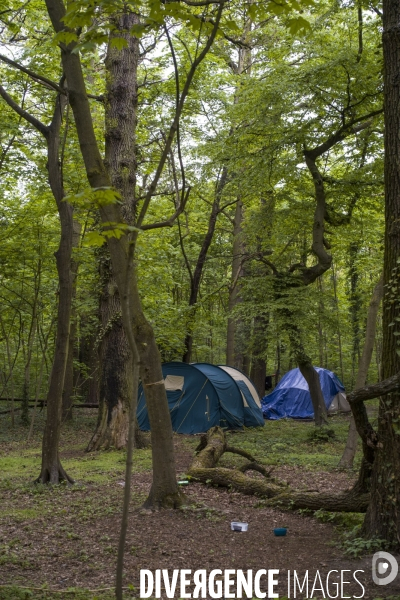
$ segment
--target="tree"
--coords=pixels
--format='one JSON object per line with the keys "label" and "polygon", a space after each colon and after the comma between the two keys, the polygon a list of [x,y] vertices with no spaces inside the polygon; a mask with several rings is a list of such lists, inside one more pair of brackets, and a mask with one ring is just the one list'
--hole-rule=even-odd
{"label": "tree", "polygon": [[[399,3],[383,0],[383,9],[384,102],[385,132],[385,227],[384,282],[385,293],[383,303],[383,355],[382,360],[383,378],[387,379],[396,375],[400,370],[400,351],[398,342],[400,315],[399,291],[400,223],[400,173],[398,168],[400,157],[400,97],[398,92],[397,75],[400,58],[400,7]],[[374,457],[371,481],[371,499],[363,527],[364,534],[369,537],[375,537],[387,540],[392,547],[399,547],[400,533],[399,507],[400,503],[400,426],[400,392],[398,388],[380,398],[377,436],[374,446]]]}
{"label": "tree", "polygon": [[[361,357],[359,362],[357,376],[355,386],[356,390],[365,386],[372,355],[375,339],[377,315],[383,294],[383,279],[381,277],[374,289],[373,295],[370,303],[367,318],[365,340]],[[346,444],[343,454],[338,465],[340,467],[352,468],[354,459],[356,453],[358,436],[356,425],[353,416],[350,422],[348,438]]]}
{"label": "tree", "polygon": [[[48,165],[49,183],[59,212],[61,228],[60,246],[55,254],[59,281],[59,296],[57,326],[56,346],[47,400],[47,415],[42,447],[42,462],[41,471],[37,481],[43,483],[58,483],[62,480],[73,481],[62,467],[59,457],[59,443],[61,420],[62,397],[69,344],[69,335],[73,281],[71,271],[71,265],[73,234],[73,210],[71,205],[64,201],[65,196],[62,169],[62,162],[60,162],[60,133],[62,118],[66,104],[66,96],[62,87],[64,82],[61,78],[51,124],[46,126],[16,103],[1,85],[0,95],[15,112],[39,131],[46,140]],[[39,82],[44,79],[39,77]],[[18,64],[13,65],[19,68]]]}
{"label": "tree", "polygon": [[[107,200],[99,203],[101,217],[110,252],[114,272],[121,299],[122,319],[132,354],[139,353],[142,383],[145,387],[152,436],[153,482],[149,497],[145,505],[149,507],[166,506],[178,506],[181,502],[181,496],[176,482],[172,430],[165,390],[163,383],[160,358],[153,331],[143,312],[139,295],[137,277],[133,260],[138,230],[152,229],[172,223],[183,210],[188,194],[183,190],[180,204],[172,218],[165,223],[145,224],[144,220],[170,150],[172,142],[179,125],[179,121],[191,83],[197,68],[208,52],[216,35],[224,6],[219,4],[211,32],[202,50],[194,61],[188,73],[181,94],[177,86],[177,104],[174,118],[168,134],[162,155],[134,225],[132,233],[126,233],[131,227],[124,219],[115,200],[115,192],[106,195],[112,184],[102,159],[95,133],[81,65],[75,42],[69,42],[72,31],[66,24],[68,16],[74,18],[76,14],[68,15],[61,0],[47,0],[46,4],[53,28],[62,40],[60,44],[63,68],[68,82],[69,98],[75,119],[75,123],[89,183],[95,195],[99,190]],[[123,223],[122,234],[114,234],[114,227],[120,228]]]}

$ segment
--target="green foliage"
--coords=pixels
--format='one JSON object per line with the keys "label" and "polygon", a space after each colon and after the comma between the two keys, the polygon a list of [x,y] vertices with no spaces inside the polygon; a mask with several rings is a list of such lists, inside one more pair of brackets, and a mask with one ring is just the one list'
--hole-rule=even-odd
{"label": "green foliage", "polygon": [[331,442],[330,441],[335,438],[335,432],[333,428],[322,426],[324,427],[316,427],[308,432],[307,437],[310,442],[314,444]]}
{"label": "green foliage", "polygon": [[[175,140],[144,223],[163,222],[174,213],[178,200],[190,184],[191,192],[185,211],[173,226],[144,232],[138,238],[135,257],[141,297],[146,315],[154,329],[163,360],[182,359],[186,334],[193,333],[193,360],[225,363],[227,317],[237,319],[237,351],[250,357],[250,367],[259,358],[266,362],[268,373],[283,372],[295,366],[287,328],[294,324],[313,363],[336,371],[349,389],[353,386],[364,335],[366,307],[382,265],[383,213],[382,60],[379,17],[364,9],[363,46],[360,53],[357,7],[350,4],[293,0],[243,3],[239,0],[225,5],[218,34],[212,49],[195,74],[179,124],[179,146]],[[2,322],[0,336],[1,396],[21,397],[27,378],[29,397],[44,396],[52,361],[58,296],[54,255],[58,244],[59,226],[55,204],[48,187],[44,139],[1,99],[1,132],[0,249]],[[100,151],[105,152],[104,102],[107,86],[104,64],[107,42],[122,52],[128,34],[140,37],[142,57],[138,73],[135,195],[139,212],[154,175],[176,109],[176,82],[181,92],[194,59],[202,50],[215,20],[218,5],[190,6],[182,2],[78,0],[68,3],[64,31],[56,37],[56,43],[72,43],[80,53]],[[123,238],[138,230],[122,220],[99,225],[98,209],[122,200],[112,188],[88,189],[71,109],[61,127],[64,186],[81,228],[79,247],[73,251],[78,264],[74,322],[78,328],[75,349],[75,398],[84,401],[93,372],[82,349],[94,343],[95,351],[106,328],[97,319],[101,292],[99,248],[110,238]],[[21,5],[10,0],[0,40],[23,65],[57,83],[61,77],[59,57],[43,2]],[[315,189],[302,150],[318,147],[354,119],[355,125],[317,161],[326,191],[326,238],[335,266],[309,288],[300,285],[301,268],[316,265],[312,242]],[[55,92],[6,63],[0,63],[1,76],[13,99],[47,125],[54,109]],[[196,306],[188,307],[191,281],[209,224],[210,211],[225,167],[229,174],[222,190],[214,235],[205,259]],[[229,290],[235,275],[232,271],[233,222],[238,197],[243,202],[242,242],[243,275],[237,283],[241,300],[233,311],[229,311]],[[140,14],[140,22],[129,32],[118,29],[116,16],[125,7]],[[378,331],[375,355],[369,373],[370,382],[378,377],[381,335]],[[40,312],[32,343],[32,359],[27,369],[26,351],[35,320],[34,304]],[[163,27],[167,27],[176,60],[175,66]],[[351,270],[357,273],[356,297],[353,288]],[[276,441],[276,460],[283,441]],[[281,317],[286,308],[291,318]]]}
{"label": "green foliage", "polygon": [[[57,591],[48,589],[44,586],[40,588],[36,587],[27,587],[15,585],[0,585],[0,600],[68,600],[114,600],[115,596],[114,592],[107,589],[103,590],[99,589],[94,591],[82,588],[69,588],[61,591]],[[135,597],[132,591],[126,588],[123,598],[127,600]]]}
{"label": "green foliage", "polygon": [[353,530],[353,531],[346,535],[342,545],[346,553],[354,559],[366,554],[371,554],[380,550],[384,550],[388,548],[388,544],[386,540],[375,538],[367,539],[355,536],[359,530],[359,526]]}

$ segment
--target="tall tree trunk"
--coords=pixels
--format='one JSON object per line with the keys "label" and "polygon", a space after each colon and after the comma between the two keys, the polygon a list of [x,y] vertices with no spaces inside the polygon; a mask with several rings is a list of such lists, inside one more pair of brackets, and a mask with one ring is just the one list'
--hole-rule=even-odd
{"label": "tall tree trunk", "polygon": [[[400,2],[391,0],[383,0],[383,39],[384,75],[385,155],[384,172],[385,180],[385,227],[384,276],[385,294],[383,304],[383,354],[382,358],[383,378],[386,379],[400,371],[400,347],[398,342],[400,330],[400,265],[399,261],[400,253],[400,104],[399,84],[400,52]],[[380,399],[378,421],[378,443],[376,448],[371,480],[371,499],[363,526],[363,531],[365,535],[386,540],[394,548],[400,548],[400,426],[400,389],[398,388]]]}
{"label": "tall tree trunk", "polygon": [[102,249],[101,268],[101,274],[103,282],[103,290],[100,301],[101,329],[103,333],[101,342],[100,357],[99,406],[99,414],[96,430],[87,447],[87,452],[112,447],[119,449],[124,448],[127,442],[129,426],[129,409],[133,391],[133,369],[130,348],[122,325],[121,304],[115,279],[112,275],[111,265],[106,248]]}
{"label": "tall tree trunk", "polygon": [[[232,313],[237,305],[241,302],[240,287],[240,280],[244,273],[243,265],[244,253],[244,243],[242,230],[243,216],[243,204],[241,198],[237,198],[234,220],[233,239],[232,262],[232,273],[231,284],[229,288],[227,336],[226,363],[244,371],[248,366],[248,356],[245,357],[246,352],[243,346],[243,332],[239,332],[243,327],[243,321]],[[245,73],[249,75],[251,71],[252,50],[250,46],[240,48],[238,52],[238,62],[236,68],[234,68],[235,74],[239,76]],[[252,25],[251,19],[247,18],[245,24],[243,34],[243,41],[245,41],[251,31]],[[234,100],[234,104],[239,103],[239,90],[235,93]]]}
{"label": "tall tree trunk", "polygon": [[[124,37],[128,47],[118,50],[110,44],[106,63],[108,75],[106,109],[106,151],[105,162],[113,187],[120,192],[122,199],[122,216],[128,224],[136,223],[136,202],[135,195],[136,173],[136,140],[135,136],[137,113],[137,69],[139,57],[139,40],[130,34],[131,27],[140,22],[135,13],[126,13],[115,19],[116,29],[111,36]],[[112,269],[116,279],[118,290],[129,289],[129,298],[126,302],[130,308],[130,315],[133,325],[133,335],[140,359],[140,375],[145,390],[151,430],[153,475],[152,486],[145,506],[149,508],[176,507],[181,504],[182,498],[176,482],[176,474],[172,426],[163,379],[160,356],[153,331],[143,312],[140,299],[135,264],[129,262],[129,257],[125,270],[121,272],[121,265],[112,260]],[[130,406],[136,411],[136,396]],[[113,245],[110,245],[111,258],[113,259]],[[128,253],[135,251],[132,244]],[[129,422],[125,417],[124,421],[127,426]],[[129,281],[125,281],[129,272]],[[121,307],[124,320],[123,304]]]}
{"label": "tall tree trunk", "polygon": [[321,368],[325,368],[324,357],[324,335],[322,323],[324,312],[323,291],[322,278],[318,278],[317,282],[318,288],[318,295],[319,299],[318,304],[318,338],[319,360],[319,365]]}
{"label": "tall tree trunk", "polygon": [[62,397],[68,353],[72,299],[73,279],[71,268],[73,233],[73,210],[71,205],[64,200],[64,193],[61,168],[59,162],[60,129],[65,99],[60,95],[57,102],[47,138],[48,146],[48,162],[49,182],[56,201],[60,219],[61,231],[60,245],[55,254],[59,283],[59,297],[57,315],[57,321],[56,344],[47,398],[47,413],[42,445],[42,460],[41,471],[37,481],[41,483],[58,483],[62,480],[73,482],[62,467],[59,457],[59,444],[61,424]]}
{"label": "tall tree trunk", "polygon": [[[368,310],[365,339],[362,355],[359,362],[355,388],[356,390],[365,386],[374,346],[375,338],[377,315],[383,294],[383,278],[381,278],[375,286]],[[352,414],[350,421],[349,431],[345,449],[338,465],[339,467],[352,468],[357,447],[358,434],[353,415]]]}
{"label": "tall tree trunk", "polygon": [[[106,144],[105,164],[109,173],[112,184],[121,194],[123,205],[123,217],[132,226],[135,219],[136,152],[137,92],[137,71],[139,59],[139,39],[129,34],[130,29],[139,22],[136,13],[127,13],[114,18],[115,31],[110,37],[106,60],[107,91],[105,104]],[[123,327],[119,293],[108,251],[105,247],[101,251],[100,265],[103,287],[100,308],[103,335],[101,344],[99,410],[98,426],[88,446],[88,451],[112,446],[119,449],[125,447],[128,439],[129,423],[129,412],[133,391],[133,365],[128,341]],[[124,38],[127,45],[120,50],[113,46],[113,38]]]}

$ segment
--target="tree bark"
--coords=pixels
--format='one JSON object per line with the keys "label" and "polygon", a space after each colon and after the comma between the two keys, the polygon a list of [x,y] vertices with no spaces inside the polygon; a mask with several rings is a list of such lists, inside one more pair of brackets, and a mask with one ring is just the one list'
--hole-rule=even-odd
{"label": "tree bark", "polygon": [[[367,316],[365,340],[361,358],[358,367],[355,389],[359,389],[365,386],[375,341],[376,323],[377,315],[383,294],[383,278],[381,277],[374,289],[370,303]],[[345,449],[338,465],[339,467],[348,468],[352,468],[357,447],[358,434],[353,415],[352,414],[350,421],[349,431]]]}
{"label": "tree bark", "polygon": [[[384,170],[385,186],[385,229],[384,276],[385,294],[383,304],[383,348],[382,365],[384,378],[389,378],[400,371],[400,347],[398,342],[400,331],[399,323],[400,315],[400,265],[398,261],[400,256],[400,98],[399,90],[400,42],[400,3],[389,0],[383,0],[383,30],[384,88],[385,148]],[[386,540],[391,548],[400,548],[400,542],[400,389],[397,388],[380,400],[378,420],[378,443],[376,447],[371,482],[371,500],[363,526],[363,533],[368,537],[376,537]]]}
{"label": "tree bark", "polygon": [[[105,102],[105,131],[106,139],[105,162],[113,187],[119,191],[123,202],[122,213],[127,223],[133,225],[135,218],[136,150],[137,96],[137,71],[139,59],[139,39],[129,34],[130,29],[139,22],[137,14],[127,13],[113,19],[115,30],[110,36],[106,60],[106,74],[107,86]],[[128,341],[123,327],[119,293],[108,251],[104,248],[100,252],[100,269],[103,289],[100,304],[100,310],[103,332],[100,355],[100,381],[98,426],[86,450],[90,451],[112,447],[120,449],[127,445],[129,426],[129,409],[133,392],[133,372],[132,359]],[[115,38],[125,39],[126,46],[119,50],[112,44]]]}
{"label": "tree bark", "polygon": [[101,270],[103,282],[103,290],[100,301],[101,325],[102,336],[100,354],[99,413],[97,426],[86,450],[90,452],[102,448],[107,449],[111,447],[118,449],[124,448],[127,442],[129,425],[129,408],[133,392],[133,369],[130,349],[122,324],[121,305],[116,283],[111,271],[111,266],[106,249],[102,249]]}
{"label": "tree bark", "polygon": [[61,424],[62,397],[68,353],[73,281],[71,265],[73,234],[73,210],[71,205],[64,200],[64,193],[61,170],[59,162],[59,136],[63,111],[65,104],[64,98],[59,95],[47,138],[48,148],[48,163],[49,181],[57,206],[60,218],[61,234],[60,245],[55,254],[59,281],[59,296],[57,320],[56,345],[47,398],[47,414],[42,445],[42,462],[40,474],[36,481],[40,483],[49,483],[56,484],[63,480],[74,483],[63,468],[59,458],[59,444]]}
{"label": "tree bark", "polygon": [[[327,411],[322,391],[318,373],[314,368],[311,360],[305,351],[301,337],[301,333],[296,323],[296,316],[292,310],[287,308],[279,310],[284,320],[284,326],[288,333],[292,352],[295,359],[302,374],[308,385],[314,412],[315,426],[322,426],[327,424]],[[277,281],[278,286],[281,284]]]}
{"label": "tree bark", "polygon": [[[230,487],[242,493],[249,495],[259,495],[269,498],[276,495],[282,491],[282,485],[278,485],[269,481],[260,479],[254,479],[247,476],[241,470],[218,467],[218,462],[225,452],[243,453],[227,446],[225,435],[222,429],[218,427],[212,427],[204,437],[200,447],[202,448],[194,459],[188,471],[188,475],[193,478],[204,483],[212,482],[214,484],[223,487]],[[260,470],[255,468],[253,464],[253,470]]]}
{"label": "tree bark", "polygon": [[[70,331],[68,349],[68,354],[66,368],[62,401],[62,422],[71,421],[73,417],[74,383],[74,347],[77,335],[77,329],[76,311],[74,308],[74,304],[76,293],[77,278],[79,265],[77,259],[71,254],[72,291],[70,327]],[[74,248],[79,248],[80,232],[81,229],[79,221],[73,220],[73,227],[72,253]]]}
{"label": "tree bark", "polygon": [[310,358],[304,353],[297,353],[296,358],[301,372],[308,385],[313,406],[314,412],[315,426],[322,426],[327,424],[327,411],[322,391],[318,373],[313,366]]}

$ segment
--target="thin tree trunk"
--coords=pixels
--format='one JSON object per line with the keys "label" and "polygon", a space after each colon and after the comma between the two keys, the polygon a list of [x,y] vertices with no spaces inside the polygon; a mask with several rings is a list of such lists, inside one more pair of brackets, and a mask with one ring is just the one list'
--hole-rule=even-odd
{"label": "thin tree trunk", "polygon": [[319,300],[318,305],[318,338],[319,360],[319,366],[324,369],[324,339],[322,321],[324,313],[323,292],[322,279],[321,277],[317,280]]}
{"label": "thin tree trunk", "polygon": [[344,381],[343,357],[342,346],[340,319],[339,304],[337,294],[337,286],[336,273],[332,262],[332,278],[334,293],[334,299],[335,307],[337,318],[337,329],[338,341],[339,361],[342,381]]}
{"label": "thin tree trunk", "polygon": [[[297,363],[301,373],[308,384],[310,394],[314,412],[315,426],[322,426],[327,424],[327,411],[322,391],[318,373],[314,368],[311,359],[305,351],[302,339],[301,333],[296,323],[296,315],[290,308],[279,309],[279,311],[284,323],[284,327],[288,333],[291,347],[291,351]],[[280,282],[276,279],[277,299],[281,298],[279,295]]]}
{"label": "thin tree trunk", "polygon": [[219,212],[222,194],[228,178],[228,171],[225,165],[222,170],[221,176],[217,184],[215,192],[214,200],[209,218],[207,233],[204,237],[193,274],[189,267],[189,272],[191,283],[190,287],[189,310],[187,332],[185,339],[185,349],[182,361],[190,364],[192,357],[193,333],[196,313],[196,306],[200,289],[200,285],[207,255],[209,249],[214,235],[216,224]]}
{"label": "thin tree trunk", "polygon": [[72,253],[71,260],[72,288],[72,302],[71,315],[70,330],[67,361],[62,400],[62,421],[69,421],[73,419],[74,374],[74,346],[77,335],[77,324],[76,311],[74,307],[74,303],[76,295],[76,290],[79,262],[73,257],[73,249],[79,247],[81,227],[79,221],[73,220],[73,230]]}
{"label": "thin tree trunk", "polygon": [[305,354],[297,354],[296,359],[300,370],[308,385],[313,406],[315,425],[320,426],[327,424],[327,410],[322,392],[318,373],[313,366],[310,358]]}
{"label": "thin tree trunk", "polygon": [[37,312],[38,298],[40,287],[41,261],[39,258],[38,271],[35,275],[35,290],[32,311],[32,317],[28,336],[26,360],[24,370],[24,382],[22,395],[21,412],[21,421],[23,425],[28,426],[29,424],[29,409],[30,387],[30,369],[33,352],[33,348],[37,326]]}
{"label": "thin tree trunk", "polygon": [[[13,373],[16,359],[18,355],[18,350],[14,361],[12,361],[11,356],[10,341],[0,314],[0,321],[2,332],[6,342],[7,360],[10,371],[9,375],[6,380],[5,384],[5,388],[8,390],[8,380],[10,381],[11,392],[10,405],[11,423],[11,427],[14,428],[15,424],[15,408],[14,399],[15,395],[14,386],[14,377]],[[19,351],[19,344],[18,349]],[[8,397],[8,391],[7,392]]]}
{"label": "thin tree trunk", "polygon": [[39,376],[36,385],[35,399],[34,404],[27,441],[28,443],[31,439],[33,434],[34,424],[36,416],[37,407],[39,399],[41,389],[47,349],[49,337],[53,327],[54,322],[54,318],[53,318],[49,327],[44,343],[42,350],[42,358],[40,366]]}
{"label": "thin tree trunk", "polygon": [[62,174],[59,161],[60,133],[62,115],[65,107],[65,98],[60,95],[57,100],[52,122],[48,129],[47,143],[48,147],[48,163],[49,183],[56,201],[60,219],[61,235],[59,247],[55,254],[59,283],[59,290],[57,318],[56,344],[47,397],[47,413],[42,445],[42,462],[40,474],[36,481],[40,483],[49,483],[56,484],[63,480],[73,484],[72,478],[65,471],[61,464],[59,456],[59,444],[61,425],[62,397],[68,353],[72,299],[73,281],[71,266],[73,235],[73,210],[71,205],[64,200],[65,193],[63,187]]}
{"label": "thin tree trunk", "polygon": [[250,374],[260,398],[265,395],[266,364],[264,357],[267,349],[267,339],[268,320],[264,315],[260,314],[254,318],[252,345],[252,362]]}
{"label": "thin tree trunk", "polygon": [[[365,339],[362,355],[359,362],[355,389],[361,388],[365,386],[374,346],[375,338],[377,315],[383,295],[383,278],[381,278],[375,286],[368,310]],[[358,434],[353,415],[351,417],[348,436],[346,446],[338,465],[339,467],[352,468],[357,447]]]}
{"label": "thin tree trunk", "polygon": [[[355,379],[355,372],[357,361],[359,364],[360,358],[360,331],[359,314],[360,296],[358,290],[358,282],[359,276],[356,262],[358,251],[358,244],[354,242],[350,244],[349,253],[349,269],[350,291],[350,315],[352,327],[353,340],[352,357],[352,372],[350,389],[352,389]],[[365,384],[363,383],[361,387]]]}
{"label": "thin tree trunk", "polygon": [[125,479],[124,498],[118,549],[116,577],[116,600],[123,600],[123,573],[125,546],[129,515],[130,495],[133,460],[133,452],[135,445],[135,434],[136,414],[137,400],[136,395],[138,387],[139,377],[139,362],[137,352],[132,361],[132,370],[133,392],[131,396],[131,401],[129,409],[129,421],[127,445],[127,453],[125,475]]}
{"label": "thin tree trunk", "polygon": [[242,365],[236,363],[240,362],[236,341],[237,335],[238,319],[232,314],[235,308],[240,301],[239,286],[240,279],[243,274],[243,252],[244,254],[242,235],[243,205],[240,199],[238,199],[236,205],[234,221],[233,242],[232,275],[232,281],[229,289],[228,312],[227,342],[226,357],[226,363],[232,366],[236,366],[240,368]]}

